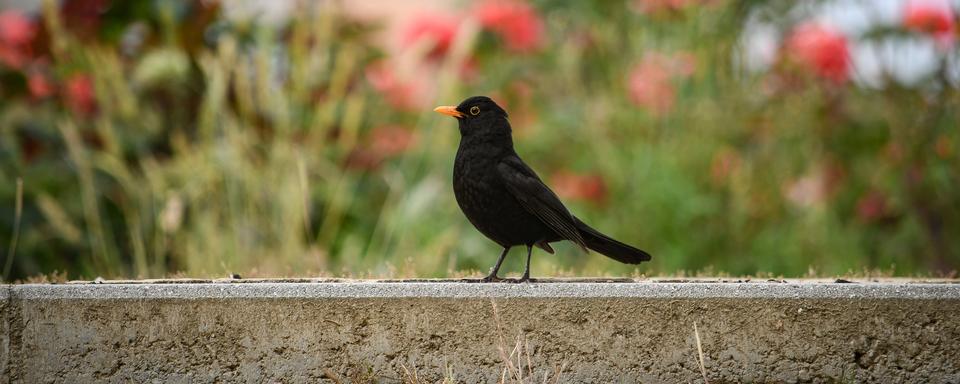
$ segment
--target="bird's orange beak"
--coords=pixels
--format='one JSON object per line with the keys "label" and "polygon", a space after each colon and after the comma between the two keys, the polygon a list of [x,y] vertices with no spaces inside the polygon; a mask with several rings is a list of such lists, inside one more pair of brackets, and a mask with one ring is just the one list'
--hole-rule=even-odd
{"label": "bird's orange beak", "polygon": [[446,115],[455,117],[460,118],[464,116],[461,112],[457,111],[455,106],[439,106],[434,109],[435,112]]}

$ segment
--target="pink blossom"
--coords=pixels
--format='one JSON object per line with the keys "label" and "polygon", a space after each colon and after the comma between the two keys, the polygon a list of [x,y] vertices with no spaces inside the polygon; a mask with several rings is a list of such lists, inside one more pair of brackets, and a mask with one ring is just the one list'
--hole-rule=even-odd
{"label": "pink blossom", "polygon": [[861,221],[868,222],[875,222],[889,215],[889,209],[886,197],[881,193],[877,191],[872,191],[858,198],[856,205],[857,216]]}
{"label": "pink blossom", "polygon": [[386,157],[391,157],[399,155],[407,151],[416,141],[416,137],[412,129],[396,125],[387,125],[373,129],[370,133],[370,149]]}
{"label": "pink blossom", "polygon": [[599,174],[593,173],[585,174],[581,174],[568,171],[560,171],[553,174],[551,178],[551,183],[557,194],[561,197],[573,200],[589,201],[595,203],[601,204],[605,202],[608,194],[606,184],[604,178]]}
{"label": "pink blossom", "polygon": [[384,62],[379,62],[370,65],[366,70],[366,78],[373,88],[379,92],[389,104],[395,108],[406,110],[418,110],[425,106],[423,96],[427,90],[425,85],[412,76],[407,77],[403,77],[398,74],[390,63]]}
{"label": "pink blossom", "polygon": [[839,189],[843,187],[843,183],[847,176],[846,170],[838,163],[832,161],[828,161],[823,164],[813,167],[804,175],[787,183],[783,187],[783,194],[786,200],[798,207],[805,208],[810,208],[824,204],[830,198],[836,194]]}
{"label": "pink blossom", "polygon": [[54,87],[47,76],[40,71],[34,70],[27,73],[27,87],[32,98],[37,99],[42,99],[51,96],[54,92]]}
{"label": "pink blossom", "polygon": [[32,55],[31,49],[31,45],[36,34],[36,24],[17,9],[0,12],[0,61],[9,67],[18,69],[25,65]]}
{"label": "pink blossom", "polygon": [[375,128],[368,134],[366,142],[349,153],[345,161],[345,167],[358,170],[371,171],[377,169],[388,159],[402,154],[415,144],[417,139],[412,129],[396,125],[388,125]]}
{"label": "pink blossom", "polygon": [[402,35],[402,45],[407,48],[426,40],[430,47],[428,55],[432,58],[440,58],[446,55],[456,36],[460,22],[459,18],[449,15],[422,15],[415,18],[404,28]]}
{"label": "pink blossom", "polygon": [[96,103],[92,79],[87,74],[76,74],[68,78],[64,83],[64,95],[66,105],[75,113],[81,115],[91,115],[96,109]]}
{"label": "pink blossom", "polygon": [[784,189],[784,197],[790,202],[799,207],[808,208],[823,203],[826,199],[826,181],[822,173],[811,173],[789,183]]}
{"label": "pink blossom", "polygon": [[465,58],[461,64],[457,73],[460,79],[465,83],[470,83],[476,81],[480,74],[480,68],[477,59],[473,56]]}
{"label": "pink blossom", "polygon": [[655,13],[672,12],[683,10],[685,8],[700,5],[707,5],[716,1],[714,0],[634,0],[632,4],[632,8],[641,13],[651,14]]}
{"label": "pink blossom", "polygon": [[715,185],[727,185],[730,177],[735,173],[742,163],[742,158],[737,150],[730,148],[723,148],[715,153],[711,162],[711,178]]}
{"label": "pink blossom", "polygon": [[639,107],[643,108],[656,115],[666,114],[672,110],[675,102],[676,92],[673,82],[677,79],[687,78],[695,71],[695,60],[690,54],[679,54],[667,55],[659,53],[652,53],[647,55],[630,72],[627,83],[630,100]]}
{"label": "pink blossom", "polygon": [[31,43],[35,35],[36,31],[34,23],[27,17],[19,11],[15,10],[8,10],[0,13],[0,41],[6,44],[23,45]]}
{"label": "pink blossom", "polygon": [[955,21],[955,16],[950,4],[943,0],[912,0],[908,2],[904,11],[903,24],[906,28],[915,31],[929,34],[935,38],[941,45],[948,45],[952,43],[955,37],[956,28]]}
{"label": "pink blossom", "polygon": [[848,80],[851,65],[847,38],[837,29],[828,25],[813,22],[809,22],[796,27],[788,38],[784,46],[786,55],[791,61],[823,78],[839,84]]}
{"label": "pink blossom", "polygon": [[487,0],[479,3],[474,10],[473,14],[477,15],[481,25],[499,35],[509,49],[516,52],[527,52],[535,50],[541,46],[543,41],[543,22],[533,7],[526,3],[518,0]]}

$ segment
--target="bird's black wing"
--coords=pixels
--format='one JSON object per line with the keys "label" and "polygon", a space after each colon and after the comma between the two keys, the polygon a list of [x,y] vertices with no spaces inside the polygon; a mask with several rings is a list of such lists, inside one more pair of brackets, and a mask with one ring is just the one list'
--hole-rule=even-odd
{"label": "bird's black wing", "polygon": [[539,178],[534,171],[525,164],[517,156],[509,156],[501,161],[497,166],[497,170],[508,191],[514,196],[524,209],[538,218],[548,227],[563,238],[574,242],[586,251],[586,245],[583,237],[577,227],[573,217],[557,197]]}

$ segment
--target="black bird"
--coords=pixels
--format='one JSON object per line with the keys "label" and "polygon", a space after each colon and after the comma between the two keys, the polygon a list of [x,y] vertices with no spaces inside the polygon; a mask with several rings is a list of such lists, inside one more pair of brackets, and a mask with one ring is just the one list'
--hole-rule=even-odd
{"label": "black bird", "polygon": [[471,223],[483,234],[504,248],[491,272],[483,281],[498,281],[497,273],[510,248],[524,244],[527,248],[526,268],[521,281],[529,281],[530,261],[533,245],[551,253],[555,252],[548,243],[563,240],[572,241],[585,251],[589,248],[623,263],[634,264],[651,260],[651,255],[641,250],[613,239],[588,226],[570,213],[555,194],[546,186],[532,169],[523,162],[514,150],[511,127],[505,111],[487,96],[473,96],[456,106],[438,106],[434,111],[457,118],[461,137],[454,165],[453,186],[458,205]]}

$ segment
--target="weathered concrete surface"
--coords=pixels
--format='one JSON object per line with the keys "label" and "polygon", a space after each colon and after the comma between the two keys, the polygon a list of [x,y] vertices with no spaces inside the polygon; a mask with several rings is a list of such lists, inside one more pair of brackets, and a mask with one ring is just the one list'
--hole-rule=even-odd
{"label": "weathered concrete surface", "polygon": [[415,373],[420,382],[435,382],[451,375],[459,382],[498,382],[520,335],[523,341],[524,378],[528,378],[527,353],[536,382],[555,377],[562,366],[561,382],[701,382],[693,324],[697,323],[709,382],[960,382],[960,283],[859,283],[847,284],[799,282],[727,283],[714,282],[674,283],[645,281],[636,283],[575,283],[483,284],[444,282],[330,282],[147,284],[82,284],[2,286],[0,304],[3,314],[0,355],[5,381],[30,383],[121,382],[316,382],[399,382]]}

